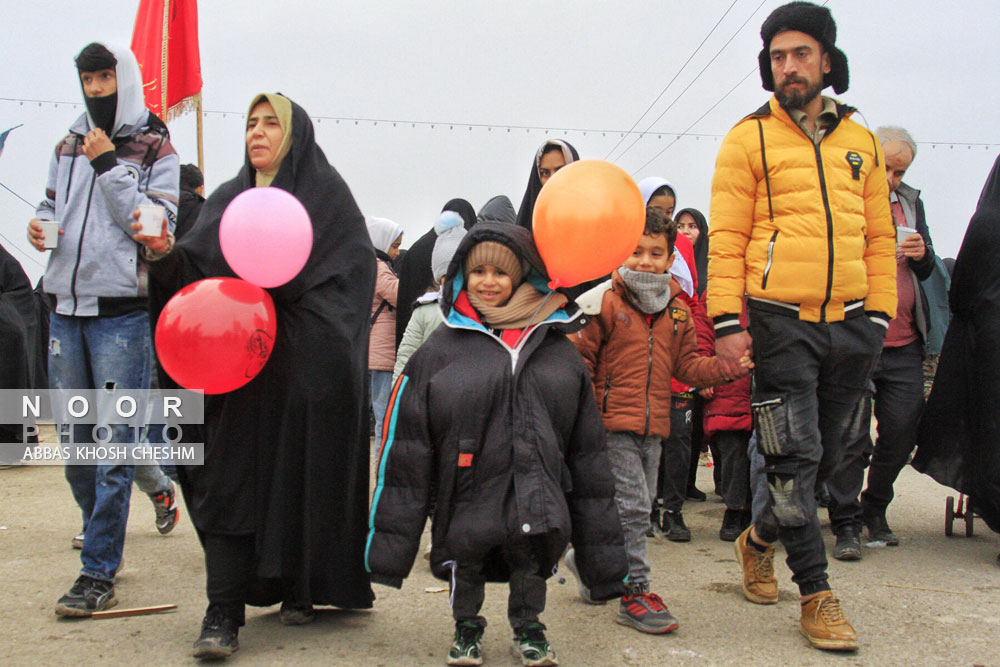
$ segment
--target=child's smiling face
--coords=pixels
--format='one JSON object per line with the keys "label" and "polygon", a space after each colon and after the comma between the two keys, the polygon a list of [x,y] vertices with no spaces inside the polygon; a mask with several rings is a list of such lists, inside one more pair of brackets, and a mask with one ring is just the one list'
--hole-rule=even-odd
{"label": "child's smiling face", "polygon": [[665,234],[648,235],[644,234],[640,239],[638,246],[630,257],[626,259],[622,266],[631,270],[659,274],[665,273],[671,265],[674,256],[669,247],[667,238]]}
{"label": "child's smiling face", "polygon": [[488,264],[481,264],[470,271],[468,277],[468,293],[475,294],[484,304],[492,306],[504,306],[510,298],[513,290],[513,284],[511,276],[494,265]]}

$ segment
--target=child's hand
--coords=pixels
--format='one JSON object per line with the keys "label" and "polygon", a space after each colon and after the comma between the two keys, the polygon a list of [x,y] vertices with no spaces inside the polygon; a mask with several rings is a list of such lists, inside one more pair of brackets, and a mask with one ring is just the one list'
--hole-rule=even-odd
{"label": "child's hand", "polygon": [[750,349],[747,349],[741,357],[740,356],[739,362],[740,368],[748,371],[754,368],[754,364],[751,358],[750,353]]}

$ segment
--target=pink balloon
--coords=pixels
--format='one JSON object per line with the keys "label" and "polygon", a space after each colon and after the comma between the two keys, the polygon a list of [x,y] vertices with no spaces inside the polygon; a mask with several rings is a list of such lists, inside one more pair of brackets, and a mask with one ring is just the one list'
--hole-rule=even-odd
{"label": "pink balloon", "polygon": [[249,283],[266,288],[283,285],[295,277],[304,267],[312,248],[313,231],[308,212],[295,196],[279,188],[259,187],[245,191],[233,199],[222,215],[219,231],[221,249],[226,260],[234,272]]}

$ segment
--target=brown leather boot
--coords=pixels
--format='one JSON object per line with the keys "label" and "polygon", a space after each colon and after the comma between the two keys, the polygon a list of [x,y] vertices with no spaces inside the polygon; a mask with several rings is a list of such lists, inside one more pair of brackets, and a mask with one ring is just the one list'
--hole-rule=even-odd
{"label": "brown leather boot", "polygon": [[742,571],[742,588],[744,595],[749,601],[759,604],[774,604],[778,602],[778,590],[777,581],[773,573],[773,562],[775,550],[773,546],[769,547],[765,552],[761,552],[747,543],[752,526],[742,532],[734,543],[737,559]]}
{"label": "brown leather boot", "polygon": [[857,650],[859,646],[857,634],[844,615],[838,600],[829,589],[801,602],[802,611],[800,625],[800,632],[814,647],[827,650],[850,651]]}

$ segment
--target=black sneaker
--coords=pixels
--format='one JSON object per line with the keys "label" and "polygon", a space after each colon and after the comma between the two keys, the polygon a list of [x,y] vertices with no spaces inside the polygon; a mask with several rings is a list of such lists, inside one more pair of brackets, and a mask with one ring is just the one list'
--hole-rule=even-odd
{"label": "black sneaker", "polygon": [[829,508],[833,500],[826,484],[824,483],[817,488],[815,492],[815,498],[818,506],[824,508]]}
{"label": "black sneaker", "polygon": [[662,532],[660,530],[660,511],[658,508],[654,508],[650,514],[650,525],[646,531],[646,538],[656,538],[662,536]]}
{"label": "black sneaker", "polygon": [[834,558],[844,561],[856,561],[862,559],[861,542],[859,536],[859,530],[857,526],[850,524],[840,527],[836,533],[836,542],[834,546],[832,554]]}
{"label": "black sneaker", "polygon": [[735,510],[727,509],[724,515],[722,525],[719,532],[719,537],[721,541],[734,542],[744,530],[743,523],[743,510]]}
{"label": "black sneaker", "polygon": [[899,546],[899,539],[890,528],[884,514],[879,515],[865,516],[864,521],[867,528],[868,536],[868,541],[865,545],[874,548],[885,546]]}
{"label": "black sneaker", "polygon": [[618,614],[615,621],[620,624],[630,626],[642,632],[650,634],[665,634],[676,630],[679,625],[677,619],[671,615],[667,607],[659,596],[646,590],[629,594],[621,598]]}
{"label": "black sneaker", "polygon": [[707,499],[707,495],[696,487],[692,485],[686,491],[686,499],[697,502],[705,502]]}
{"label": "black sneaker", "polygon": [[691,533],[685,523],[681,511],[664,510],[662,514],[663,526],[663,531],[667,539],[674,542],[689,542],[691,538]]}
{"label": "black sneaker", "polygon": [[484,631],[484,627],[472,621],[456,621],[454,640],[449,650],[447,665],[483,665],[481,642]]}
{"label": "black sneaker", "polygon": [[315,621],[316,617],[316,612],[312,605],[302,605],[284,601],[281,605],[279,612],[279,621],[284,625],[289,626],[306,625]]}
{"label": "black sneaker", "polygon": [[545,626],[537,622],[532,622],[516,631],[512,643],[512,652],[515,657],[520,657],[523,666],[532,667],[543,667],[554,666],[558,664],[555,654],[551,648],[544,634]]}
{"label": "black sneaker", "polygon": [[169,489],[158,493],[148,494],[154,506],[155,512],[155,525],[160,534],[166,534],[173,530],[179,518],[179,514],[176,502],[176,492],[174,484],[171,482]]}
{"label": "black sneaker", "polygon": [[80,575],[70,590],[57,601],[55,612],[58,616],[75,617],[89,617],[95,612],[101,611],[117,605],[113,583],[95,579],[85,575]]}
{"label": "black sneaker", "polygon": [[226,615],[223,610],[217,607],[210,607],[203,620],[201,628],[201,634],[194,644],[193,657],[205,659],[219,659],[228,657],[239,649],[238,639],[239,621]]}

